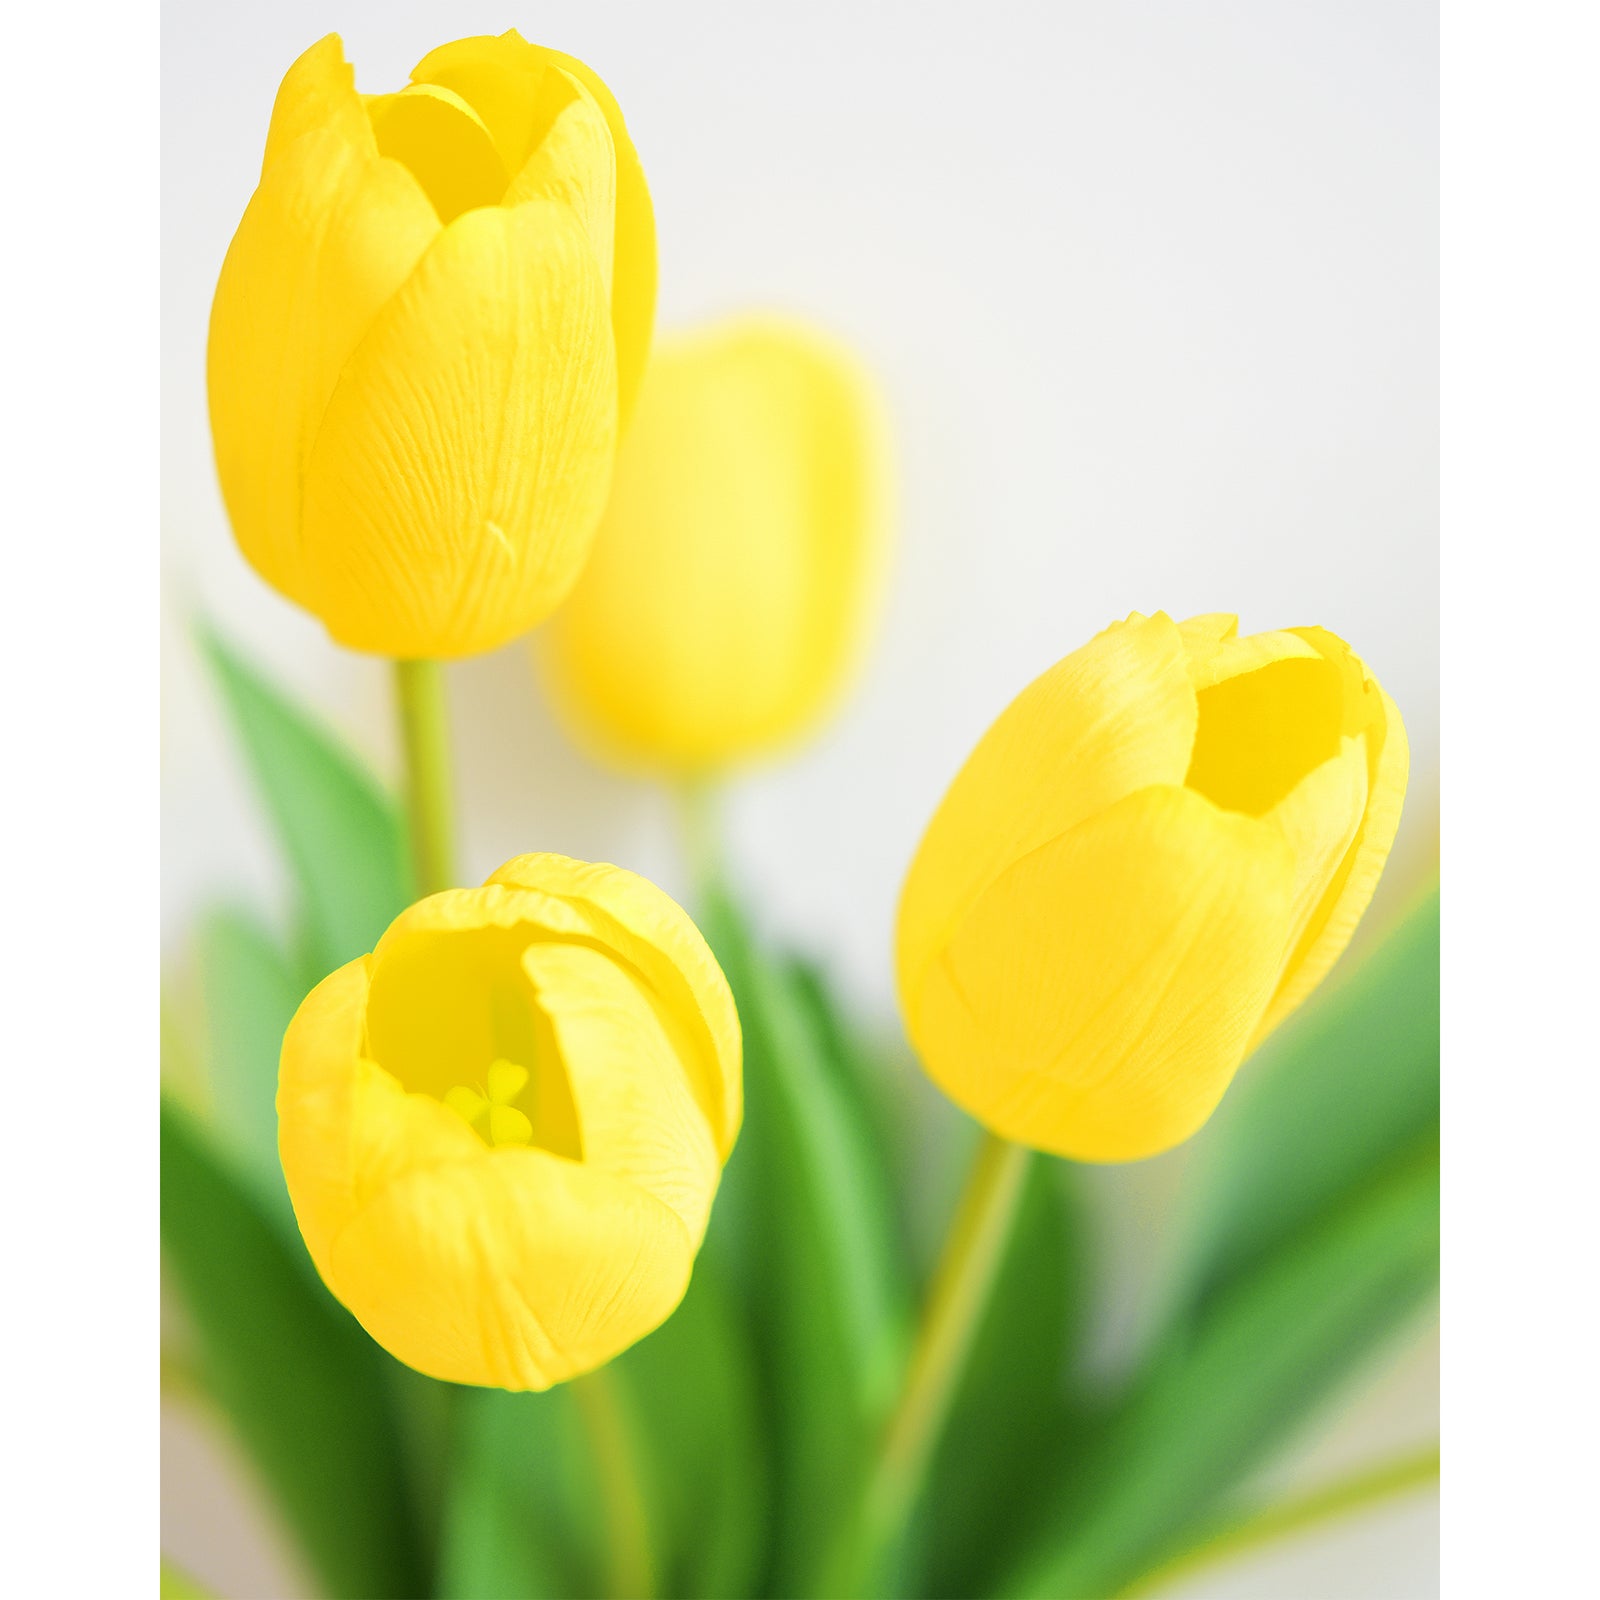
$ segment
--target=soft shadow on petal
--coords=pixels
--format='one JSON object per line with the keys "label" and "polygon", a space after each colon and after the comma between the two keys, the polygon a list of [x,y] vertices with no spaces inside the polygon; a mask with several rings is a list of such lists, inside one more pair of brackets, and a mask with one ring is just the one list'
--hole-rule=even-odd
{"label": "soft shadow on petal", "polygon": [[490,879],[488,885],[526,891],[530,901],[544,900],[546,909],[526,913],[558,931],[594,939],[636,970],[676,1046],[692,1090],[709,1123],[718,1152],[725,1159],[735,1143],[742,1116],[741,1028],[726,980],[700,932],[681,907],[650,881],[614,866],[581,862],[553,854],[532,854],[508,861]]}
{"label": "soft shadow on petal", "polygon": [[331,1287],[373,1337],[406,1363],[437,1379],[517,1389],[541,1389],[599,1365],[658,1326],[674,1310],[687,1285],[694,1254],[681,1220],[670,1208],[629,1181],[534,1149],[485,1150],[482,1160],[449,1163],[415,1171],[377,1193],[333,1242],[324,1270]]}
{"label": "soft shadow on petal", "polygon": [[609,321],[588,236],[567,206],[538,200],[517,207],[471,210],[447,227],[379,317],[344,369],[311,451],[304,523],[316,610],[338,641],[352,648],[400,657],[452,657],[490,650],[531,628],[563,599],[582,567],[608,490],[615,441],[616,376]]}
{"label": "soft shadow on petal", "polygon": [[1056,664],[1022,691],[985,734],[948,790],[925,834],[906,879],[898,913],[896,963],[902,1005],[908,1012],[929,965],[981,893],[1011,864],[1082,820],[1136,791],[1160,784],[1181,785],[1190,760],[1197,722],[1196,699],[1179,630],[1161,613],[1114,626]]}
{"label": "soft shadow on petal", "polygon": [[1220,810],[1190,790],[1163,786],[1131,794],[1017,861],[984,892],[906,1008],[912,1037],[931,1075],[953,1099],[1000,1135],[1081,1160],[1132,1160],[1157,1153],[1188,1138],[1209,1116],[1240,1063],[1280,971],[1293,887],[1294,861],[1280,834],[1265,823]]}
{"label": "soft shadow on petal", "polygon": [[585,1164],[637,1184],[676,1211],[696,1249],[703,1235],[721,1168],[705,1116],[696,1101],[674,1045],[638,980],[604,953],[588,946],[546,941],[528,946],[522,962],[550,1024],[574,1096]]}
{"label": "soft shadow on petal", "polygon": [[469,209],[501,203],[510,177],[486,125],[471,106],[452,91],[439,85],[412,85],[395,94],[370,97],[365,104],[381,154],[406,166],[427,194],[442,224],[448,224]]}
{"label": "soft shadow on petal", "polygon": [[344,366],[384,305],[406,280],[440,231],[432,207],[410,173],[364,144],[347,142],[334,128],[306,132],[272,163],[245,212],[222,267],[211,312],[206,381],[219,480],[239,544],[252,565],[275,588],[315,611],[301,538],[303,477],[316,431]]}

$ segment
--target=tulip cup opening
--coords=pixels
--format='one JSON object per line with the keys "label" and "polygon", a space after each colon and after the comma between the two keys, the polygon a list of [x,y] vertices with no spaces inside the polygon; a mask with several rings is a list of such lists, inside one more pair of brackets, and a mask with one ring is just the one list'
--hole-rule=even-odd
{"label": "tulip cup opening", "polygon": [[1157,1154],[1191,1136],[1209,1117],[1245,1056],[1316,987],[1345,947],[1374,890],[1398,827],[1409,758],[1399,712],[1350,647],[1323,628],[1238,636],[1235,617],[1209,614],[1183,622],[1135,613],[1057,664],[1022,692],[980,741],[929,824],[903,888],[897,928],[897,980],[908,1031],[929,1073],[951,1097],[1002,1137],[1078,1160],[1121,1161]]}
{"label": "tulip cup opening", "polygon": [[391,1354],[437,1379],[515,1389],[541,1389],[599,1366],[660,1324],[682,1298],[741,1115],[739,1022],[723,976],[687,915],[651,884],[622,870],[545,855],[516,858],[479,889],[447,891],[419,902],[396,919],[372,953],[334,972],[302,1004],[284,1039],[278,1098],[280,1154],[297,1218],[313,1260],[330,1289]]}

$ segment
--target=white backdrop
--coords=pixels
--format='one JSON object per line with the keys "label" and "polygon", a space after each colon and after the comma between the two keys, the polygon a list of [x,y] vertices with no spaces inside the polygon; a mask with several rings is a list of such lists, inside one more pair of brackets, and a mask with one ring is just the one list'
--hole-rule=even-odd
{"label": "white backdrop", "polygon": [[[844,712],[818,741],[739,783],[729,798],[730,851],[777,928],[826,951],[861,1005],[889,1017],[893,897],[922,825],[974,738],[1026,680],[1128,609],[1237,610],[1246,629],[1321,622],[1360,649],[1405,713],[1413,745],[1413,787],[1399,851],[1421,855],[1434,838],[1437,755],[1436,12],[1425,0],[1120,0],[1058,5],[461,4],[435,0],[278,0],[249,6],[166,0],[163,43],[164,945],[176,956],[196,908],[221,893],[278,905],[277,865],[185,636],[191,616],[209,614],[390,770],[394,751],[384,664],[349,655],[256,580],[232,546],[212,472],[202,377],[206,320],[216,271],[256,177],[272,94],[289,61],[324,31],[341,31],[362,89],[396,88],[433,43],[511,26],[594,64],[619,96],[655,194],[661,250],[661,326],[757,305],[809,313],[858,345],[881,375],[895,429],[900,479],[899,547],[882,629]],[[528,848],[613,860],[684,889],[666,806],[652,789],[599,772],[569,748],[541,705],[520,646],[450,669],[465,807],[465,874],[475,877]],[[1417,1595],[1432,1557],[1416,1522],[1373,1572]]]}

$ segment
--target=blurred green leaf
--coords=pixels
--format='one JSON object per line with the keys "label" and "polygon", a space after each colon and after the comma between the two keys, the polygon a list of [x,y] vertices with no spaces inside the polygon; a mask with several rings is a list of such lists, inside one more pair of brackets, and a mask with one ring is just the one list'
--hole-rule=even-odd
{"label": "blurred green leaf", "polygon": [[1360,966],[1283,1028],[1244,1069],[1201,1140],[1188,1213],[1196,1223],[1180,1265],[1175,1300],[1180,1306],[1215,1291],[1384,1170],[1439,1124],[1439,893],[1435,887]]}
{"label": "blurred green leaf", "polygon": [[442,1533],[438,1593],[442,1600],[559,1600],[597,1594],[602,1531],[595,1515],[598,1491],[588,1447],[570,1392],[563,1385],[542,1394],[514,1394],[493,1390],[475,1390],[461,1395],[458,1442],[449,1479]]}
{"label": "blurred green leaf", "polygon": [[1061,1455],[1061,1441],[1077,1439],[1082,1433],[1070,1381],[1085,1322],[1086,1222],[1080,1211],[1075,1171],[1064,1163],[1036,1157],[1028,1173],[1013,1230],[929,1473],[910,1543],[915,1557],[900,1592],[953,1600],[988,1592],[997,1564],[1027,1522]]}
{"label": "blurred green leaf", "polygon": [[212,1600],[212,1595],[163,1556],[160,1563],[159,1592],[160,1600]]}
{"label": "blurred green leaf", "polygon": [[701,922],[734,991],[744,1032],[746,1124],[727,1170],[717,1210],[724,1212],[722,1234],[752,1319],[772,1448],[776,1518],[768,1583],[776,1594],[804,1593],[828,1546],[830,1532],[856,1490],[865,1444],[880,1426],[904,1360],[912,1293],[907,1250],[898,1235],[886,1170],[874,1150],[874,1133],[853,1096],[840,1089],[840,1065],[828,1058],[828,1043],[791,967],[768,958],[754,943],[739,910],[725,892],[711,891]]}
{"label": "blurred green leaf", "polygon": [[428,1588],[416,1545],[396,1432],[382,1376],[387,1358],[320,1286],[302,1255],[297,1255],[187,1113],[163,1096],[161,1116],[161,1227],[164,1258],[192,1319],[208,1389],[221,1404],[305,1553],[333,1594],[370,1597],[421,1596]]}
{"label": "blurred green leaf", "polygon": [[1282,1442],[1412,1316],[1436,1287],[1438,1268],[1438,1153],[1435,1141],[1382,1181],[1362,1188],[1316,1227],[1293,1237],[1215,1292],[1190,1329],[1176,1331],[1081,1459],[1062,1473],[1056,1492],[1056,1518],[1045,1537],[1022,1546],[1000,1592],[1014,1597],[1101,1597],[1112,1594],[1181,1544],[1185,1532],[1215,1512],[1223,1496]]}
{"label": "blurred green leaf", "polygon": [[413,886],[401,811],[393,798],[343,745],[212,631],[203,630],[200,645],[213,670],[260,795],[290,865],[306,923],[313,982],[372,948],[390,921],[413,899]]}
{"label": "blurred green leaf", "polygon": [[664,1325],[618,1359],[611,1368],[626,1389],[646,1477],[658,1594],[693,1600],[727,1600],[749,1594],[759,1572],[767,1493],[751,1340],[723,1281],[723,1268],[714,1253],[702,1253],[684,1301]]}
{"label": "blurred green leaf", "polygon": [[278,1156],[275,1099],[281,1041],[303,995],[301,980],[288,956],[256,918],[236,908],[214,910],[203,920],[196,941],[208,1040],[208,1060],[214,1121],[281,1222],[294,1229],[293,1216]]}

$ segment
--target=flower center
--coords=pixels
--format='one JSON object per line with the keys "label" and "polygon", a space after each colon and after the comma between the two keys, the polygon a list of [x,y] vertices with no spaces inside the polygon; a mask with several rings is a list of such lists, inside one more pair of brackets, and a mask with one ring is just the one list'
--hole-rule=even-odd
{"label": "flower center", "polygon": [[443,1103],[459,1115],[494,1147],[529,1145],[533,1131],[529,1118],[513,1104],[528,1083],[530,1075],[527,1067],[500,1057],[490,1064],[483,1086],[456,1085],[443,1095]]}

